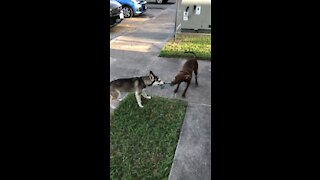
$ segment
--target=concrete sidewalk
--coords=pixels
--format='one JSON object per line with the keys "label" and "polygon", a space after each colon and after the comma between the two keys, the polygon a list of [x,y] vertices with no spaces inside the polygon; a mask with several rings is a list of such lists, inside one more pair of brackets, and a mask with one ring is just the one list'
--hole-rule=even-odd
{"label": "concrete sidewalk", "polygon": [[[173,94],[174,87],[167,86],[163,89],[156,87],[148,87],[146,90],[148,94],[155,96],[160,96],[170,98],[176,98],[188,101],[188,107],[181,131],[169,177],[170,180],[191,180],[199,179],[204,180],[211,179],[211,61],[199,61],[199,73],[198,78],[199,86],[196,87],[193,78],[185,99],[181,97],[186,84],[182,84],[176,97]],[[118,37],[110,41],[110,80],[121,78],[147,75],[150,69],[163,80],[167,82],[172,80],[185,61],[185,59],[179,58],[162,58],[158,57],[161,49],[168,39],[173,36],[175,11],[175,4],[171,6],[155,17],[145,22],[134,31]]]}

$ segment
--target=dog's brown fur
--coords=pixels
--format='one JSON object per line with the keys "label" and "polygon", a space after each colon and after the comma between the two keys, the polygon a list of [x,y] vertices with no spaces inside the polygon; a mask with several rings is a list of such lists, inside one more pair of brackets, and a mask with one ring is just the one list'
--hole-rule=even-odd
{"label": "dog's brown fur", "polygon": [[195,82],[197,87],[198,85],[197,77],[198,73],[198,64],[196,56],[193,52],[184,52],[187,53],[191,53],[195,56],[192,58],[188,59],[185,63],[182,68],[175,77],[175,78],[171,83],[172,86],[178,84],[176,90],[175,88],[174,93],[177,93],[178,90],[180,85],[182,82],[186,82],[187,84],[187,85],[182,95],[182,97],[186,97],[185,95],[187,91],[191,81],[192,77],[192,72],[194,72],[195,76]]}

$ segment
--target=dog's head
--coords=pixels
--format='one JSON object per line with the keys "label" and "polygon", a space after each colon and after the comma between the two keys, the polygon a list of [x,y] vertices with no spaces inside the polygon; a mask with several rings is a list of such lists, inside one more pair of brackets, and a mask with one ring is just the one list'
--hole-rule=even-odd
{"label": "dog's head", "polygon": [[179,75],[178,73],[176,77],[175,75],[175,78],[171,83],[170,85],[172,86],[178,84],[182,82],[189,81],[191,80],[191,75],[186,73],[179,73]]}
{"label": "dog's head", "polygon": [[164,83],[162,80],[151,71],[150,70],[149,78],[152,82],[152,86],[154,86],[163,85]]}

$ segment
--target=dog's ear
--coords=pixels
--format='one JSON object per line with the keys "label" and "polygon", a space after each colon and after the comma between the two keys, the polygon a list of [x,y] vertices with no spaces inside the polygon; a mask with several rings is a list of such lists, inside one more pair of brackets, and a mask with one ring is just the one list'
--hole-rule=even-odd
{"label": "dog's ear", "polygon": [[150,71],[150,74],[154,75],[152,71]]}
{"label": "dog's ear", "polygon": [[191,80],[191,76],[187,74],[186,76],[185,74],[185,79],[187,80]]}
{"label": "dog's ear", "polygon": [[149,79],[152,81],[154,81],[154,76],[150,70]]}

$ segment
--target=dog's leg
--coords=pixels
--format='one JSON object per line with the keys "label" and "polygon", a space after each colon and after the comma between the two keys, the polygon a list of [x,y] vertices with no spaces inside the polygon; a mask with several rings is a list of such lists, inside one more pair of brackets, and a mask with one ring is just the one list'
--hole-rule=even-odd
{"label": "dog's leg", "polygon": [[115,91],[118,93],[117,99],[120,101],[124,100],[123,99],[122,97],[120,100],[121,94],[122,93],[118,90]]}
{"label": "dog's leg", "polygon": [[110,103],[110,107],[113,109],[117,108],[111,104]]}
{"label": "dog's leg", "polygon": [[196,86],[198,86],[197,76],[198,74],[198,64],[196,64],[195,67],[194,71],[195,77]]}
{"label": "dog's leg", "polygon": [[112,101],[118,99],[120,95],[120,91],[114,88],[110,88],[110,107],[113,109],[115,109],[115,106],[112,105]]}
{"label": "dog's leg", "polygon": [[197,75],[198,74],[197,71],[194,71],[195,75],[195,82],[196,86],[198,86]]}
{"label": "dog's leg", "polygon": [[178,89],[179,89],[180,83],[176,86],[178,87],[174,90],[174,93],[177,93]]}
{"label": "dog's leg", "polygon": [[143,105],[141,103],[141,92],[137,91],[135,91],[135,96],[138,104],[140,108],[143,108]]}
{"label": "dog's leg", "polygon": [[151,99],[151,96],[148,96],[145,91],[145,89],[142,89],[142,96],[147,99]]}
{"label": "dog's leg", "polygon": [[183,93],[182,97],[185,98],[186,96],[185,95],[190,83],[190,80],[189,82],[188,80],[187,85]]}
{"label": "dog's leg", "polygon": [[113,96],[111,94],[110,96],[110,107],[113,109],[115,109],[115,106],[112,105]]}

